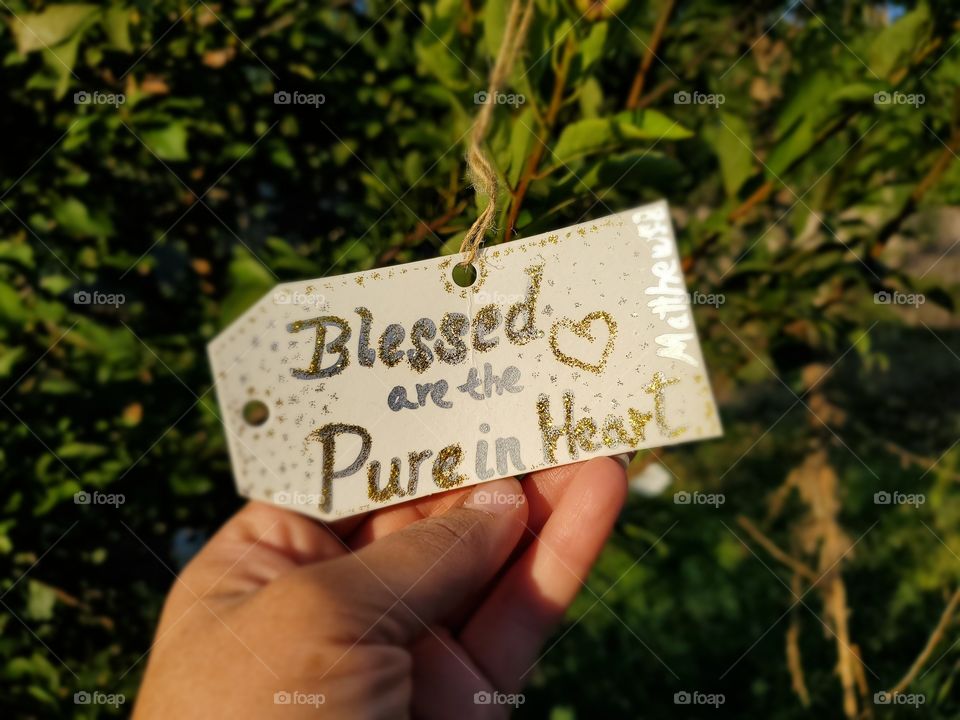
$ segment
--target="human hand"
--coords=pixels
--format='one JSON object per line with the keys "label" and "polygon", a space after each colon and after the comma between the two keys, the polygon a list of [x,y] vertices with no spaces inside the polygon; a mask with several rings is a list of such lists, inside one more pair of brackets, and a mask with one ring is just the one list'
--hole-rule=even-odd
{"label": "human hand", "polygon": [[474,702],[476,693],[518,694],[545,641],[577,593],[608,536],[626,497],[625,472],[617,459],[601,458],[531,474],[521,481],[505,479],[429,497],[327,525],[268,504],[252,502],[230,519],[185,569],[168,596],[134,712],[135,720],[235,717],[277,718],[333,717],[356,718],[440,717],[483,718],[506,716],[511,707]]}

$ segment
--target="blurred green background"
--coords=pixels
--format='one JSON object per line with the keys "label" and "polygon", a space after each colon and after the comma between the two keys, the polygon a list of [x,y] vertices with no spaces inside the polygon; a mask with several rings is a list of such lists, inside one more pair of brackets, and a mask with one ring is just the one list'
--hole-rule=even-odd
{"label": "blurred green background", "polygon": [[[505,187],[494,242],[526,236],[666,197],[671,205],[690,290],[715,299],[694,312],[725,426],[723,439],[640,455],[631,467],[636,492],[596,570],[531,677],[520,717],[958,717],[960,626],[955,616],[960,582],[960,331],[955,310],[960,272],[960,25],[954,3],[638,1],[538,0],[536,19],[507,91],[524,100],[497,106],[489,145]],[[478,210],[465,176],[464,143],[503,31],[507,0],[194,2],[68,4],[6,0],[0,3],[3,93],[0,111],[0,506],[0,704],[7,718],[129,715],[162,601],[175,572],[241,502],[235,495],[205,355],[206,342],[275,283],[354,271],[454,252]],[[125,694],[125,706],[76,705],[75,691]],[[677,692],[723,693],[720,708],[674,704]],[[896,687],[923,698],[923,707],[886,704],[875,693]],[[75,504],[76,492],[123,494],[117,508]],[[322,93],[322,105],[276,104],[274,92]],[[111,305],[84,299],[121,294]]]}

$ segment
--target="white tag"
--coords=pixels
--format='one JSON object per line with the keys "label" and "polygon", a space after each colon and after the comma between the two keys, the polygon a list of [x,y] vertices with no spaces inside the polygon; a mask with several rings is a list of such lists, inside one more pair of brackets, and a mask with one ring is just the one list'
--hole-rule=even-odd
{"label": "white tag", "polygon": [[460,255],[377,270],[279,285],[210,343],[209,350],[237,485],[242,496],[281,504],[322,519],[339,518],[458,487],[586,459],[721,435],[722,431],[700,350],[665,201],[613,216],[483,250],[477,262],[478,277],[469,289],[455,285],[451,273]]}

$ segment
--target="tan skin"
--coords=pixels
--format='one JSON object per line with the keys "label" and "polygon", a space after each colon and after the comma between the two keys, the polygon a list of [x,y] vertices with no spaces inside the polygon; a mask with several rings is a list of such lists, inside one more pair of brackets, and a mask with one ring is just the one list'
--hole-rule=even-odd
{"label": "tan skin", "polygon": [[[520,693],[548,637],[579,590],[609,534],[627,496],[624,469],[615,459],[602,458],[532,474],[521,481],[507,479],[437,495],[329,525],[262,503],[250,503],[226,523],[181,574],[167,598],[134,713],[135,720],[179,718],[442,718],[492,718],[508,716],[511,706],[475,703],[476,692]],[[475,492],[499,502],[477,504]]]}

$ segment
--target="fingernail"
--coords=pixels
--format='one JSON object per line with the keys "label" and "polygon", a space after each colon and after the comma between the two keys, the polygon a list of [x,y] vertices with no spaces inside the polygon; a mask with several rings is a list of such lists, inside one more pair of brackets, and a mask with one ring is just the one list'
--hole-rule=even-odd
{"label": "fingernail", "polygon": [[496,515],[510,512],[520,505],[524,504],[526,500],[516,481],[510,478],[506,478],[477,485],[463,503],[463,507],[470,509],[479,510]]}
{"label": "fingernail", "polygon": [[626,470],[633,458],[636,454],[636,451],[632,451],[612,456],[612,458],[620,464]]}

